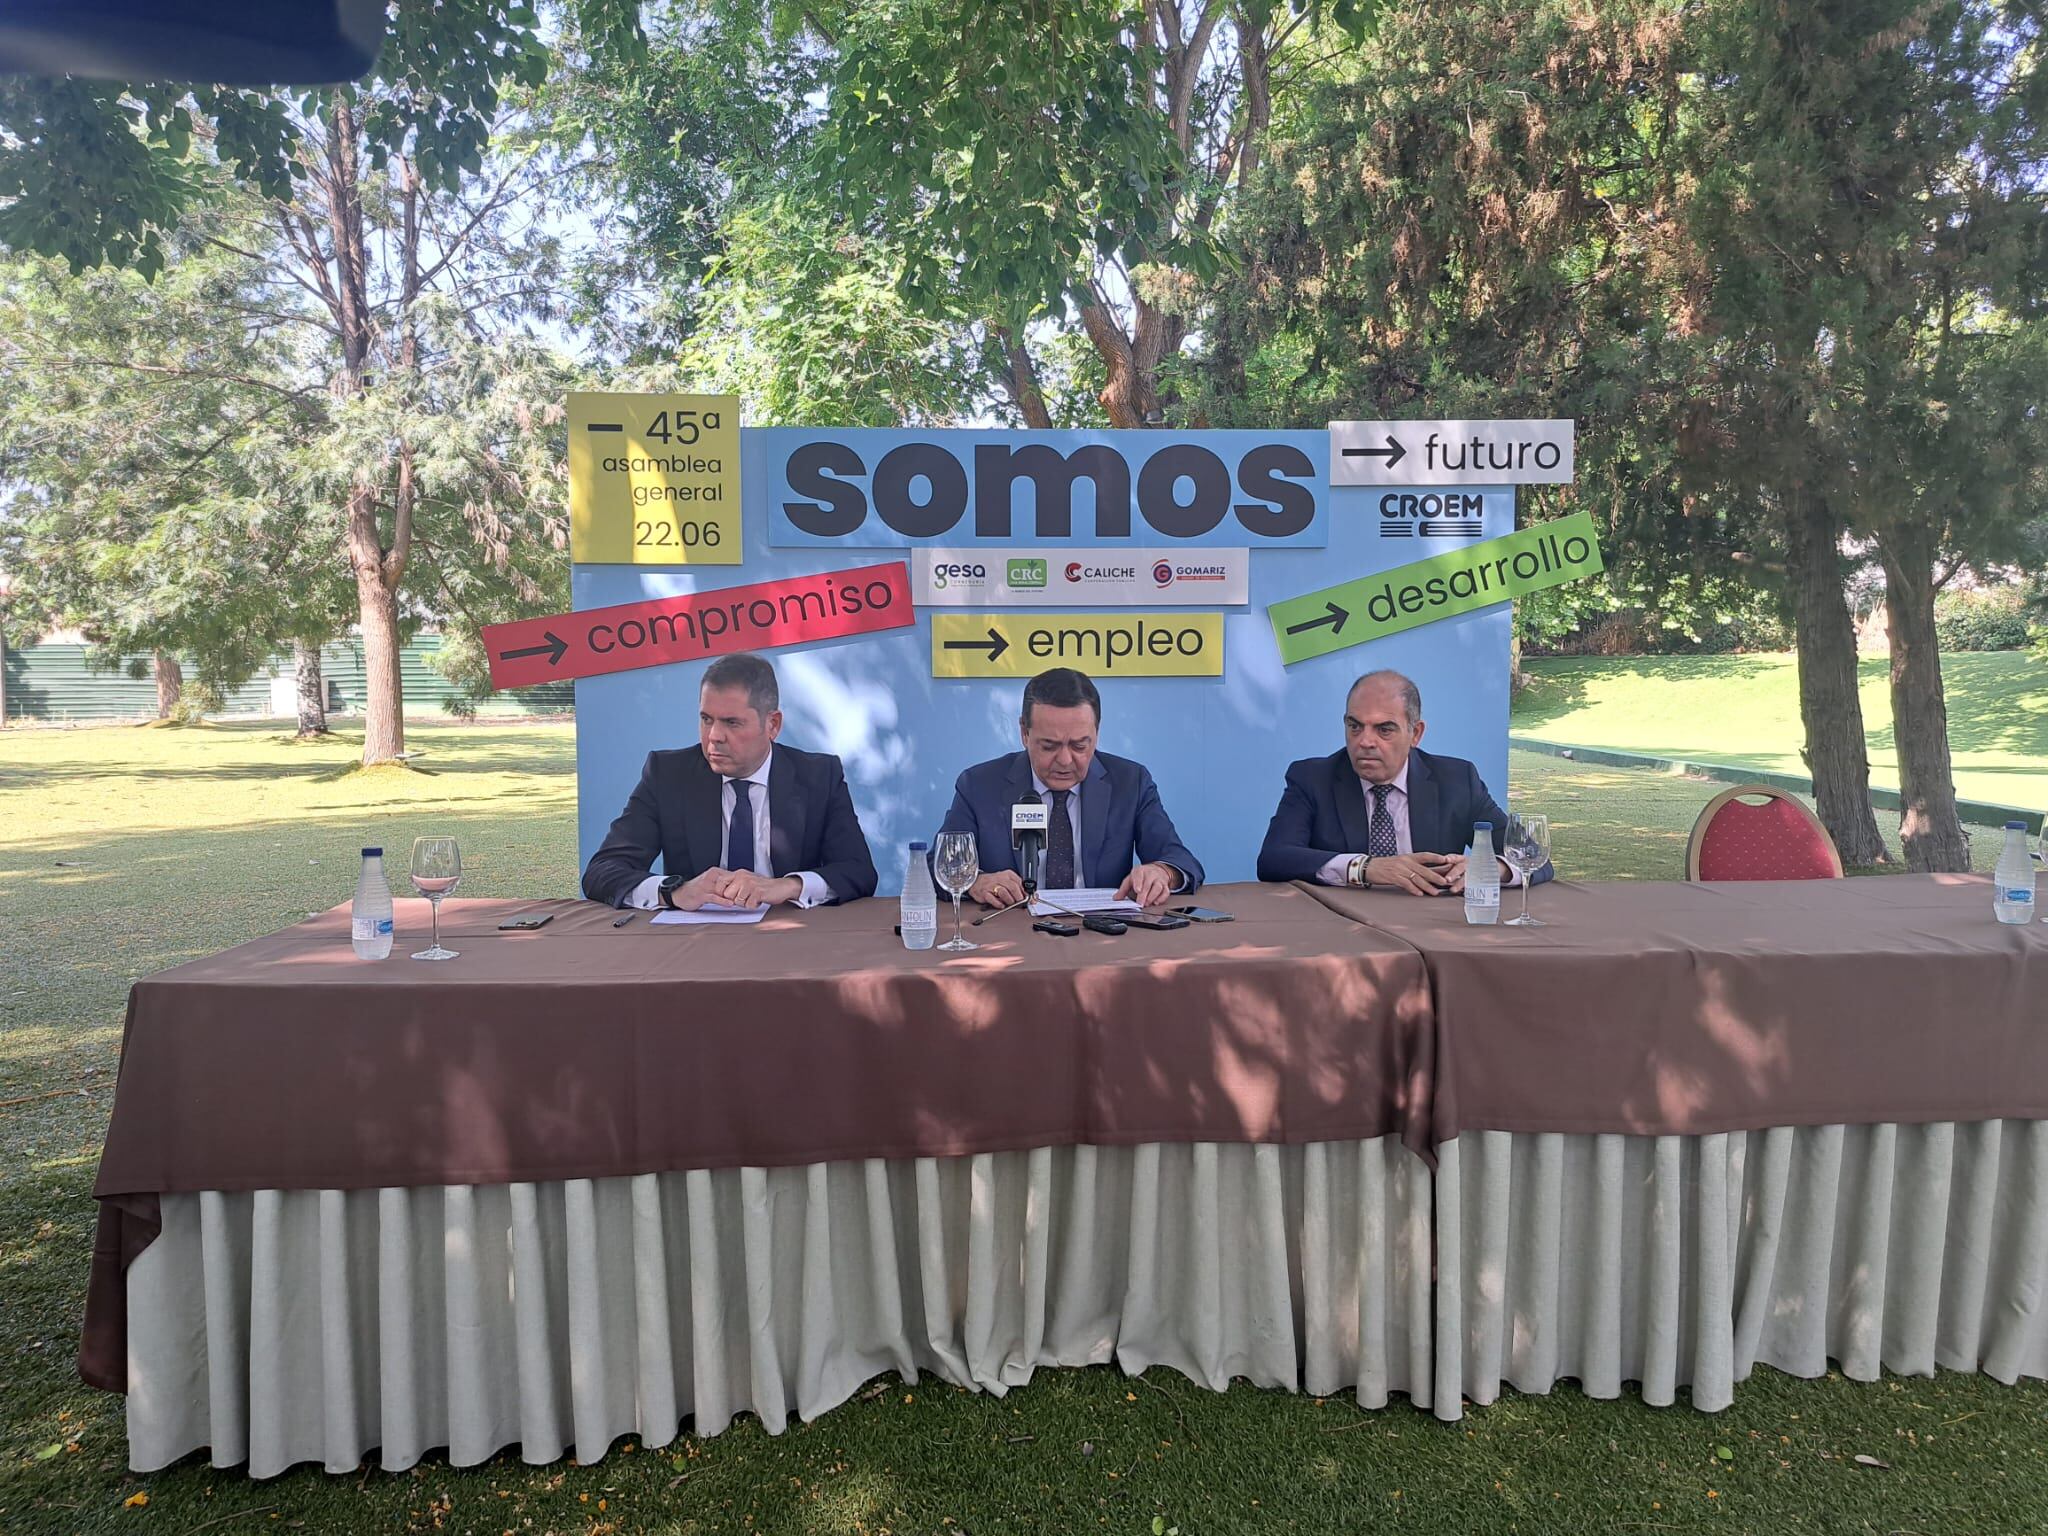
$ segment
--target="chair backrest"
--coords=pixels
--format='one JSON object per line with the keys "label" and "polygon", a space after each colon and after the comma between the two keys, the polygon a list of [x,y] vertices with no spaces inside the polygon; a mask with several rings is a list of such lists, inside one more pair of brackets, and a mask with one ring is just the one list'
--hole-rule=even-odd
{"label": "chair backrest", "polygon": [[[1689,880],[1783,880],[1843,878],[1843,867],[1836,846],[1814,813],[1796,797],[1765,784],[1736,785],[1714,796],[1703,809],[1693,827],[1688,847],[1686,875]],[[1751,797],[1762,797],[1762,804],[1749,804]]]}

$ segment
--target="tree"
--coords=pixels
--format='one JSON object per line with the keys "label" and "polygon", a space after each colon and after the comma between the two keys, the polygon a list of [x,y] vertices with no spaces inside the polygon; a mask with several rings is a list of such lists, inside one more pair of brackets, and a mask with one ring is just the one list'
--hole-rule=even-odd
{"label": "tree", "polygon": [[[265,200],[265,216],[229,247],[258,261],[275,258],[312,300],[326,339],[325,379],[350,478],[325,481],[338,496],[367,669],[364,763],[393,759],[404,749],[399,653],[402,587],[412,561],[421,505],[419,444],[411,438],[365,436],[372,423],[412,422],[437,392],[422,381],[421,305],[436,292],[453,298],[476,325],[548,303],[560,241],[539,237],[544,189],[561,171],[536,149],[484,171],[506,93],[540,85],[551,57],[534,12],[518,1],[467,0],[453,5],[393,7],[384,52],[371,82],[307,94],[13,79],[0,82],[0,211],[0,243],[62,257],[77,271],[107,261],[152,277],[163,267],[169,234],[214,165]],[[633,51],[640,39],[628,0],[580,0],[575,12],[587,47]],[[373,387],[399,399],[395,410],[365,404]],[[493,537],[483,525],[471,532],[488,547]],[[503,238],[515,218],[523,238]],[[493,465],[474,466],[489,485]]]}
{"label": "tree", "polygon": [[107,655],[154,654],[162,717],[176,705],[184,681],[177,655],[191,657],[204,690],[219,693],[245,682],[284,643],[326,640],[346,623],[340,567],[304,509],[278,499],[275,473],[325,409],[319,390],[294,386],[291,347],[276,331],[222,323],[223,315],[261,305],[262,274],[243,258],[199,245],[178,256],[158,284],[110,269],[71,278],[59,263],[29,258],[0,270],[0,471],[19,488],[0,515],[0,562],[15,574],[13,606],[35,622],[79,627]]}

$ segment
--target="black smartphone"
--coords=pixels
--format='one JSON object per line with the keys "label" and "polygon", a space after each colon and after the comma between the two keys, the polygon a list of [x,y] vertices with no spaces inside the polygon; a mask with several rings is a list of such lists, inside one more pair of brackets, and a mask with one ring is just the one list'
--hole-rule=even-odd
{"label": "black smartphone", "polygon": [[1199,906],[1184,906],[1166,908],[1169,914],[1183,918],[1196,923],[1217,923],[1234,921],[1234,914]]}
{"label": "black smartphone", "polygon": [[1053,918],[1045,918],[1034,921],[1033,930],[1053,935],[1066,937],[1077,936],[1080,930],[1072,923]]}
{"label": "black smartphone", "polygon": [[1085,915],[1082,920],[1084,926],[1091,931],[1111,935],[1120,935],[1127,931],[1127,923],[1114,917],[1101,913],[1091,913]]}
{"label": "black smartphone", "polygon": [[1190,918],[1169,913],[1157,915],[1141,913],[1124,913],[1120,920],[1128,926],[1151,930],[1172,930],[1190,926]]}
{"label": "black smartphone", "polygon": [[553,913],[542,913],[509,918],[497,925],[500,931],[538,929],[553,920]]}

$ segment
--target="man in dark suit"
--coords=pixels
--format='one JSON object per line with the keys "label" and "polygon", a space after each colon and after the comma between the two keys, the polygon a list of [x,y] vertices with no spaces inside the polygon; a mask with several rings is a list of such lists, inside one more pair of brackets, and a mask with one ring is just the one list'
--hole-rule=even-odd
{"label": "man in dark suit", "polygon": [[976,835],[981,873],[969,892],[985,906],[1009,906],[1025,895],[1010,835],[1010,809],[1021,797],[1038,796],[1049,810],[1041,887],[1048,890],[1116,887],[1117,894],[1149,906],[1195,890],[1203,879],[1203,866],[1181,842],[1148,770],[1138,762],[1096,751],[1102,705],[1094,684],[1079,671],[1060,667],[1037,675],[1025,685],[1020,726],[1022,750],[971,767],[961,773],[942,831],[971,831]]}
{"label": "man in dark suit", "polygon": [[[699,747],[649,753],[639,783],[582,875],[584,895],[616,907],[695,909],[711,901],[746,907],[788,902],[804,907],[873,895],[877,873],[837,757],[776,745],[783,722],[773,666],[756,655],[737,654],[718,659],[705,672],[700,688]],[[649,873],[658,854],[666,875]]]}
{"label": "man in dark suit", "polygon": [[[1398,671],[1378,670],[1359,677],[1348,694],[1344,722],[1346,748],[1329,756],[1293,762],[1259,855],[1258,875],[1266,881],[1302,880],[1430,895],[1463,891],[1467,848],[1477,821],[1490,821],[1496,855],[1504,840],[1507,813],[1495,802],[1470,761],[1421,751],[1424,725],[1418,688]],[[1503,885],[1518,886],[1521,877],[1502,860]],[[1538,884],[1553,877],[1548,862],[1531,879]]]}

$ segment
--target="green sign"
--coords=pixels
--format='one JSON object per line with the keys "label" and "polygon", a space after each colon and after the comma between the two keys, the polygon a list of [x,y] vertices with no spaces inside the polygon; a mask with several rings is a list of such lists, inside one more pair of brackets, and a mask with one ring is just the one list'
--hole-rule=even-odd
{"label": "green sign", "polygon": [[1603,565],[1591,516],[1579,513],[1424,560],[1269,605],[1267,611],[1284,663],[1291,664],[1598,573]]}
{"label": "green sign", "polygon": [[1042,588],[1047,587],[1048,573],[1048,561],[1042,558],[1012,558],[1007,561],[1006,584],[1013,589]]}

